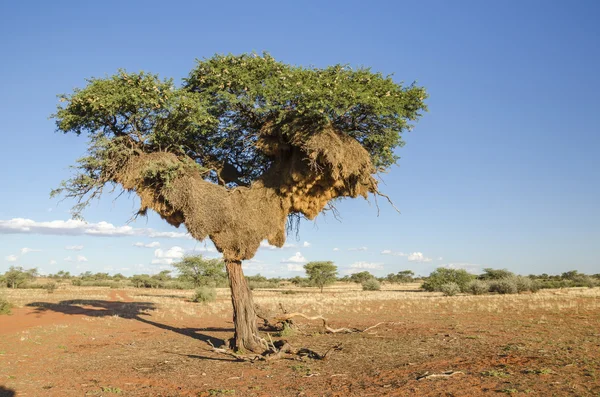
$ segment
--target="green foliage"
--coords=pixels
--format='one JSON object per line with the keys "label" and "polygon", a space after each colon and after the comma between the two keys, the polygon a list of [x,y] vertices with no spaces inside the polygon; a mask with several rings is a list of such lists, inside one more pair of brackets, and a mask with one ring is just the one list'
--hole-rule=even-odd
{"label": "green foliage", "polygon": [[370,279],[372,279],[376,277],[369,272],[367,271],[363,271],[361,272],[355,273],[351,275],[350,276],[350,280],[356,283],[361,284]]}
{"label": "green foliage", "polygon": [[456,283],[459,287],[461,291],[465,291],[467,284],[476,277],[463,269],[452,269],[440,267],[430,274],[426,281],[423,283],[422,288],[428,291],[441,291],[441,285],[449,283]]}
{"label": "green foliage", "polygon": [[465,288],[465,292],[474,295],[482,295],[488,293],[490,287],[488,282],[487,281],[479,280],[473,280],[468,283],[467,283]]}
{"label": "green foliage", "polygon": [[49,293],[54,293],[55,289],[56,290],[58,285],[57,284],[53,282],[50,282],[45,284],[44,283],[43,288]]}
{"label": "green foliage", "polygon": [[408,283],[414,281],[414,272],[410,270],[405,270],[399,272],[395,274],[391,273],[387,275],[385,279],[387,282],[394,283]]}
{"label": "green foliage", "polygon": [[181,279],[191,282],[195,287],[206,286],[218,287],[223,286],[227,286],[227,275],[226,275],[224,262],[220,259],[204,259],[201,254],[194,256],[186,256],[180,261],[172,264],[179,273]]}
{"label": "green foliage", "polygon": [[515,274],[511,272],[506,269],[500,269],[484,268],[484,273],[478,276],[478,279],[483,280],[496,280],[511,277]]}
{"label": "green foliage", "polygon": [[500,294],[516,294],[518,291],[517,281],[513,278],[505,278],[503,279],[495,280],[490,283],[490,292],[496,292]]}
{"label": "green foliage", "polygon": [[211,302],[216,300],[216,290],[214,287],[202,286],[198,288],[197,288],[194,295],[192,299],[192,301],[202,303]]}
{"label": "green foliage", "polygon": [[10,314],[12,306],[13,306],[9,301],[2,297],[0,297],[0,315],[6,314]]}
{"label": "green foliage", "polygon": [[33,281],[38,274],[37,268],[30,269],[26,269],[19,267],[11,266],[7,272],[3,276],[3,281],[7,287],[13,288],[18,288],[24,286],[28,282]]}
{"label": "green foliage", "polygon": [[449,282],[441,285],[439,289],[443,294],[445,296],[454,296],[461,292],[461,288],[460,287],[457,283],[453,282]]}
{"label": "green foliage", "polygon": [[303,266],[309,279],[312,284],[320,288],[322,293],[324,286],[332,284],[336,281],[337,269],[333,262],[329,261],[313,261],[315,262],[310,262]]}
{"label": "green foliage", "polygon": [[[196,162],[209,180],[217,181],[215,170],[219,165],[232,164],[240,176],[232,183],[247,185],[262,175],[272,161],[254,143],[267,126],[282,133],[282,137],[290,141],[303,132],[295,127],[302,125],[313,131],[319,131],[318,127],[330,124],[337,130],[355,138],[370,154],[375,167],[381,172],[396,162],[395,148],[403,146],[401,134],[412,127],[410,123],[418,119],[426,107],[424,100],[428,97],[424,89],[413,84],[405,86],[367,68],[353,69],[345,65],[336,65],[324,68],[294,66],[279,62],[266,54],[218,55],[198,62],[181,87],[176,87],[171,80],[161,80],[158,76],[144,72],[130,73],[123,70],[110,77],[89,79],[85,87],[59,97],[60,103],[53,117],[56,121],[57,130],[65,133],[88,134],[90,140],[88,155],[78,160],[74,176],[53,192],[80,200],[73,210],[77,217],[91,199],[99,197],[105,184],[115,181],[115,175],[128,157],[141,152],[170,152]],[[178,165],[145,169],[146,178],[166,186],[178,170]]]}
{"label": "green foliage", "polygon": [[380,282],[376,279],[374,278],[369,278],[371,279],[367,279],[362,282],[362,287],[363,291],[379,291],[381,288]]}
{"label": "green foliage", "polygon": [[289,279],[289,281],[293,284],[298,287],[309,287],[311,284],[310,280],[308,278],[304,278],[299,276],[295,276],[295,277]]}

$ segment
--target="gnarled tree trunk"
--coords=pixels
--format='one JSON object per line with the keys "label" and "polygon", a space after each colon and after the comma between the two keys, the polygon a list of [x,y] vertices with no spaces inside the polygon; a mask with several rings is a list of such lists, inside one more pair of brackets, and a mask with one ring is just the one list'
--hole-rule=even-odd
{"label": "gnarled tree trunk", "polygon": [[230,342],[230,348],[237,350],[243,350],[257,352],[261,352],[265,349],[259,342],[260,338],[258,332],[256,317],[252,295],[242,269],[241,261],[234,261],[226,260],[226,269],[230,283],[231,295],[233,307],[233,318],[235,330],[234,337]]}

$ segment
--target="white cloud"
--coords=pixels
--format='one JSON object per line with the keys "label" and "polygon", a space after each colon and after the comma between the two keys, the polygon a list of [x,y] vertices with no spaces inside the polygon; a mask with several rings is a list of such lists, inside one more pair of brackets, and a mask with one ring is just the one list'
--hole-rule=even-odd
{"label": "white cloud", "polygon": [[182,247],[174,246],[169,249],[165,251],[166,250],[160,249],[156,249],[154,253],[155,259],[152,260],[151,264],[158,264],[169,265],[180,259],[184,257],[185,251]]}
{"label": "white cloud", "polygon": [[303,266],[299,264],[296,264],[290,263],[287,265],[287,269],[288,271],[297,272],[304,272],[305,270]]}
{"label": "white cloud", "polygon": [[299,252],[296,252],[293,256],[287,259],[282,260],[281,263],[289,263],[293,264],[306,263],[307,261],[305,257]]}
{"label": "white cloud", "polygon": [[383,265],[381,263],[363,262],[356,262],[350,265],[351,270],[352,269],[382,269]]}
{"label": "white cloud", "polygon": [[439,258],[438,256],[438,261],[442,261],[443,259],[444,258],[440,256]]}
{"label": "white cloud", "polygon": [[9,255],[5,257],[5,260],[9,262],[13,262],[17,261],[18,257],[15,255]]}
{"label": "white cloud", "polygon": [[32,252],[38,252],[42,251],[38,249],[34,249],[25,247],[23,249],[22,247],[20,251],[22,255]]}
{"label": "white cloud", "polygon": [[468,271],[469,273],[478,274],[482,272],[483,265],[467,263],[447,263],[449,264],[444,264],[441,266],[446,268],[453,269],[463,269]]}
{"label": "white cloud", "polygon": [[100,236],[104,237],[111,236],[119,237],[126,236],[143,236],[169,238],[191,238],[188,233],[176,232],[159,232],[149,228],[134,228],[128,225],[122,226],[115,226],[107,222],[102,221],[97,223],[87,223],[83,221],[71,219],[66,221],[61,220],[57,220],[45,222],[38,222],[30,219],[20,218],[14,218],[9,220],[0,220],[0,234],[14,234],[19,233],[34,234],[57,235],[79,235]]}
{"label": "white cloud", "polygon": [[[267,240],[262,240],[259,247],[265,249],[274,250],[281,249],[278,247],[274,246],[270,244],[269,244]],[[282,249],[293,249],[298,248],[300,247],[296,244],[290,243],[284,243],[284,244],[281,248]],[[304,242],[301,246],[306,248],[311,246],[311,244],[307,242]]]}
{"label": "white cloud", "polygon": [[134,246],[142,248],[156,248],[160,247],[160,243],[158,242],[153,242],[146,244],[145,244],[142,242],[137,242],[132,245]]}
{"label": "white cloud", "polygon": [[429,262],[433,259],[424,256],[423,253],[419,252],[414,252],[409,255],[408,256],[408,260],[414,262]]}
{"label": "white cloud", "polygon": [[85,247],[82,245],[73,245],[69,246],[65,246],[65,248],[66,250],[79,251],[83,249]]}
{"label": "white cloud", "polygon": [[368,249],[367,247],[363,246],[364,247],[350,248],[349,247],[348,251],[367,251]]}
{"label": "white cloud", "polygon": [[74,259],[70,256],[65,257],[64,260],[64,261],[69,262],[87,262],[88,260],[85,256],[81,255],[77,255]]}
{"label": "white cloud", "polygon": [[333,251],[339,251],[339,248],[335,247],[337,248],[333,248]]}
{"label": "white cloud", "polygon": [[201,246],[196,246],[193,250],[193,251],[200,252],[217,252],[217,251],[213,244],[205,244]]}
{"label": "white cloud", "polygon": [[393,251],[388,249],[385,250],[381,251],[382,256],[383,255],[400,256],[407,256],[409,255],[402,252]]}
{"label": "white cloud", "polygon": [[56,260],[50,260],[49,263],[50,265],[54,265],[58,263],[57,262]]}

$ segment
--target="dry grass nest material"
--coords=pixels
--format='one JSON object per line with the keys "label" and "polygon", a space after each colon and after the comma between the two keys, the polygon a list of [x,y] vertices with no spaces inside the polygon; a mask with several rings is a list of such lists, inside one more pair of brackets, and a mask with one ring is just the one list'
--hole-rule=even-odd
{"label": "dry grass nest material", "polygon": [[[208,236],[228,261],[239,261],[252,258],[262,240],[267,239],[270,244],[281,247],[285,241],[285,228],[288,215],[299,213],[312,220],[320,213],[330,200],[340,197],[367,197],[368,193],[377,193],[377,183],[373,176],[375,172],[368,152],[353,138],[338,132],[328,126],[318,133],[296,135],[295,141],[282,142],[280,134],[267,133],[257,142],[257,148],[267,154],[273,161],[272,165],[264,175],[248,187],[227,188],[205,180],[205,171],[192,160],[168,152],[134,153],[115,174],[115,181],[123,185],[126,190],[135,191],[141,199],[141,212],[153,209],[171,224],[177,226],[184,224],[195,239],[202,240]],[[278,135],[279,140],[271,139]]]}

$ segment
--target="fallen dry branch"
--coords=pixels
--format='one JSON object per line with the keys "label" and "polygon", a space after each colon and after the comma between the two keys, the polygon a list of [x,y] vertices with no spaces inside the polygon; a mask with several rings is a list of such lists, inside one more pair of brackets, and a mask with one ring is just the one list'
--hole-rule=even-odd
{"label": "fallen dry branch", "polygon": [[328,320],[321,315],[315,316],[310,316],[297,312],[285,314],[276,318],[275,320],[275,324],[288,322],[290,320],[295,317],[301,317],[305,319],[310,321],[321,320],[323,323],[323,328],[329,333],[362,333],[374,329],[382,324],[386,324],[386,322],[380,322],[374,325],[361,330],[357,328],[333,328],[328,325]]}
{"label": "fallen dry branch", "polygon": [[420,381],[425,379],[436,378],[441,378],[439,377],[445,378],[453,376],[457,374],[464,374],[464,372],[460,371],[448,371],[438,374],[429,374],[429,372],[425,372],[425,373],[417,377],[417,380]]}

